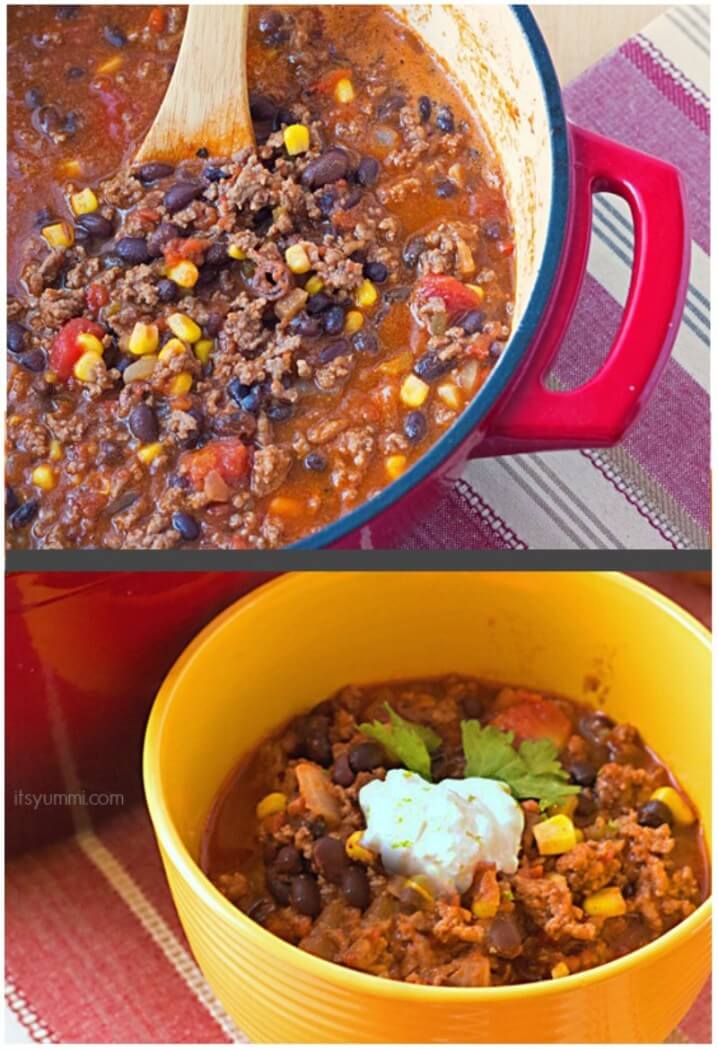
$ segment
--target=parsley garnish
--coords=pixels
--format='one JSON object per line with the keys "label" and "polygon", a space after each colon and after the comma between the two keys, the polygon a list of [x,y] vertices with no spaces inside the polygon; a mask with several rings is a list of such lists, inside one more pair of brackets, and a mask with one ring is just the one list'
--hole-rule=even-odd
{"label": "parsley garnish", "polygon": [[376,739],[384,748],[390,757],[402,763],[403,766],[429,780],[431,779],[431,753],[441,744],[441,738],[429,727],[409,722],[398,715],[387,702],[384,706],[389,715],[390,723],[386,723],[376,720],[371,723],[361,723],[358,728],[364,735]]}
{"label": "parsley garnish", "polygon": [[513,745],[514,734],[489,725],[484,728],[476,719],[461,722],[463,750],[466,758],[465,777],[482,777],[499,780],[507,784],[516,799],[537,799],[543,809],[564,802],[568,796],[578,794],[580,787],[568,783],[569,776],[557,760],[557,750],[552,741],[545,739],[523,741],[517,750]]}

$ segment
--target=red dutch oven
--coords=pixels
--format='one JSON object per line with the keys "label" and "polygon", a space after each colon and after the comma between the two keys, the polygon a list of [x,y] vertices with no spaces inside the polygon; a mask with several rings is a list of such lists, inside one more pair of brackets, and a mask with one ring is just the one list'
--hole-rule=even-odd
{"label": "red dutch oven", "polygon": [[[491,134],[499,156],[515,230],[516,306],[512,336],[502,357],[471,404],[438,442],[400,478],[351,512],[292,546],[302,548],[391,546],[428,511],[470,458],[545,450],[613,446],[623,437],[650,395],[675,340],[686,295],[690,246],[681,177],[673,166],[569,123],[565,116],[557,77],[540,31],[527,7],[418,5],[396,9],[452,72]],[[602,192],[615,193],[630,205],[636,235],[632,278],[620,325],[605,361],[588,382],[567,392],[547,388],[545,381],[567,330],[586,271],[591,231],[592,195]]]}

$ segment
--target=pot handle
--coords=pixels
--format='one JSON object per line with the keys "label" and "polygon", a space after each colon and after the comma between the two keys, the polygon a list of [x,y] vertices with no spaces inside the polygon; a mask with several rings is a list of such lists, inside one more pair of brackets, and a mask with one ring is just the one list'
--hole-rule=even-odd
{"label": "pot handle", "polygon": [[[568,123],[574,178],[573,215],[569,217],[567,238],[554,298],[535,343],[536,349],[515,384],[489,419],[486,435],[472,453],[472,458],[542,450],[610,446],[621,439],[651,392],[675,340],[686,296],[690,246],[682,183],[679,172],[670,164]],[[618,195],[630,204],[636,235],[631,282],[621,323],[606,360],[593,377],[579,387],[565,392],[550,390],[542,382],[554,360],[576,304],[586,270],[591,233],[592,194],[609,191]]]}

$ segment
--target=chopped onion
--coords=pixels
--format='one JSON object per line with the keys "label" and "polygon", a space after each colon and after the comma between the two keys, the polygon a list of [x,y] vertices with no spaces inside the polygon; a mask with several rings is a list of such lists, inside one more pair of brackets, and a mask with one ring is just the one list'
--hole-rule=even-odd
{"label": "chopped onion", "polygon": [[477,384],[479,373],[479,366],[477,361],[473,357],[465,362],[458,371],[457,382],[465,390],[473,390]]}
{"label": "chopped onion", "polygon": [[374,138],[379,144],[385,147],[396,147],[398,140],[398,136],[395,130],[385,125],[379,125],[374,130]]}

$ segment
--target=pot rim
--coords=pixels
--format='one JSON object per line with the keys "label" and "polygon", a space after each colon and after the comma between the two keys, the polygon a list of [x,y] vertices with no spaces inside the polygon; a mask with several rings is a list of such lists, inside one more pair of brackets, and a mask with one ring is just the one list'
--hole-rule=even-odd
{"label": "pot rim", "polygon": [[553,178],[545,243],[534,284],[521,320],[512,333],[506,350],[478,393],[452,426],[403,474],[361,505],[318,530],[289,545],[284,550],[329,548],[386,511],[423,482],[465,441],[487,415],[525,360],[551,298],[564,244],[570,196],[568,132],[561,90],[551,56],[534,16],[526,5],[512,4],[509,9],[521,29],[539,77],[549,128]]}
{"label": "pot rim", "polygon": [[[306,573],[293,572],[279,576],[239,599],[211,621],[195,638],[176,661],[160,687],[148,721],[143,752],[143,779],[146,802],[155,834],[162,853],[167,855],[179,876],[202,905],[211,909],[227,926],[232,935],[252,944],[256,950],[273,959],[280,973],[281,967],[302,972],[350,993],[355,990],[378,998],[446,1005],[496,1003],[561,995],[570,990],[611,980],[669,953],[710,926],[712,911],[711,892],[692,914],[653,941],[622,957],[556,981],[543,981],[490,988],[460,988],[411,984],[368,974],[322,959],[286,942],[262,927],[237,908],[215,887],[188,850],[168,810],[163,790],[159,754],[163,725],[174,690],[185,666],[195,658],[214,633],[241,611],[264,599],[267,592],[300,585]],[[688,612],[672,600],[641,581],[614,571],[597,571],[589,574],[610,586],[625,588],[655,606],[690,632],[711,652],[712,634]],[[333,578],[351,574],[332,573]]]}

